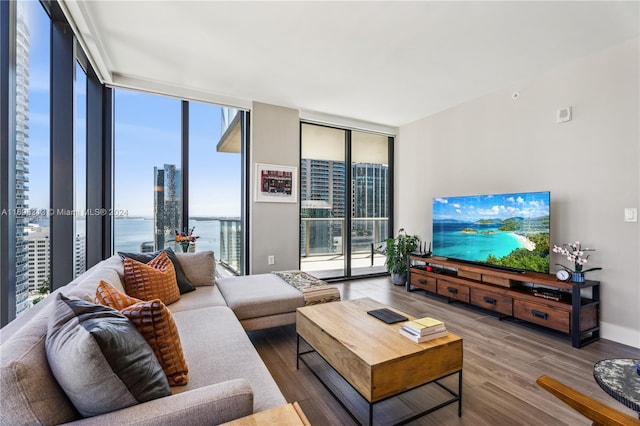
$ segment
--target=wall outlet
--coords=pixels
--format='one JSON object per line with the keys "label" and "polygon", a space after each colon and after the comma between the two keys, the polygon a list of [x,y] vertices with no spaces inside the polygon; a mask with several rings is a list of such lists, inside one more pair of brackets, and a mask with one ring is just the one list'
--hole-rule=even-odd
{"label": "wall outlet", "polygon": [[625,208],[624,211],[624,221],[627,222],[637,222],[637,208]]}
{"label": "wall outlet", "polygon": [[268,265],[274,265],[275,263],[275,257],[273,255],[269,255],[271,256],[268,256]]}

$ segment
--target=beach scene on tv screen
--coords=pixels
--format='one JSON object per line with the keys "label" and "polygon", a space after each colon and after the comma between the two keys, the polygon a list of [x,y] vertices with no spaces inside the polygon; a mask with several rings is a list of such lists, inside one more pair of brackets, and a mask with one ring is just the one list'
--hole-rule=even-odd
{"label": "beach scene on tv screen", "polygon": [[549,192],[528,192],[522,193],[433,198],[433,255],[455,259],[484,263],[503,267],[549,273],[549,247],[550,231],[549,210],[550,196]]}

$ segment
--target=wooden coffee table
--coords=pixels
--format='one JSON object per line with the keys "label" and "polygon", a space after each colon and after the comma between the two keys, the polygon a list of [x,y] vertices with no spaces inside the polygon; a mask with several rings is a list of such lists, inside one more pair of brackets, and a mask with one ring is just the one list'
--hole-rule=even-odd
{"label": "wooden coffee table", "polygon": [[[333,394],[331,389],[303,358],[305,354],[316,352],[358,392],[369,404],[369,424],[373,424],[373,406],[377,403],[421,386],[434,382],[447,391],[452,397],[444,402],[402,420],[399,424],[408,422],[457,401],[458,405],[458,415],[461,416],[462,391],[462,338],[451,333],[444,337],[418,344],[401,335],[398,331],[402,323],[387,324],[366,313],[371,309],[389,308],[413,320],[410,315],[383,305],[371,299],[365,298],[303,307],[297,309],[296,327],[297,331],[297,369],[301,360]],[[457,392],[446,387],[437,380],[458,373],[458,387]],[[300,353],[300,338],[307,342],[312,350]],[[337,398],[346,410],[357,420],[341,400]]]}

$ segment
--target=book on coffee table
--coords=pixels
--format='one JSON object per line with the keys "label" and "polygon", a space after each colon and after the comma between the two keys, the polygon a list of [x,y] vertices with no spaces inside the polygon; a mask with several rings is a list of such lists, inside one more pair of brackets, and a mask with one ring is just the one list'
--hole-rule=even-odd
{"label": "book on coffee table", "polygon": [[449,333],[445,330],[432,332],[424,335],[420,335],[410,330],[403,326],[399,329],[399,333],[417,343],[421,343],[442,337],[446,337]]}
{"label": "book on coffee table", "polygon": [[425,335],[430,334],[435,332],[439,332],[446,331],[446,327],[442,321],[428,317],[425,317],[409,321],[403,325],[406,329],[420,335]]}

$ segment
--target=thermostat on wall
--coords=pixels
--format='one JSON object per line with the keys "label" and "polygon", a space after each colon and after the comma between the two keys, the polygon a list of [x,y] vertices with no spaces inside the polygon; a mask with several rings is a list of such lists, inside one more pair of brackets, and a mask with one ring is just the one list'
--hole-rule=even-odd
{"label": "thermostat on wall", "polygon": [[557,123],[561,123],[570,121],[572,118],[572,108],[570,107],[563,107],[565,108],[558,109],[557,112]]}

